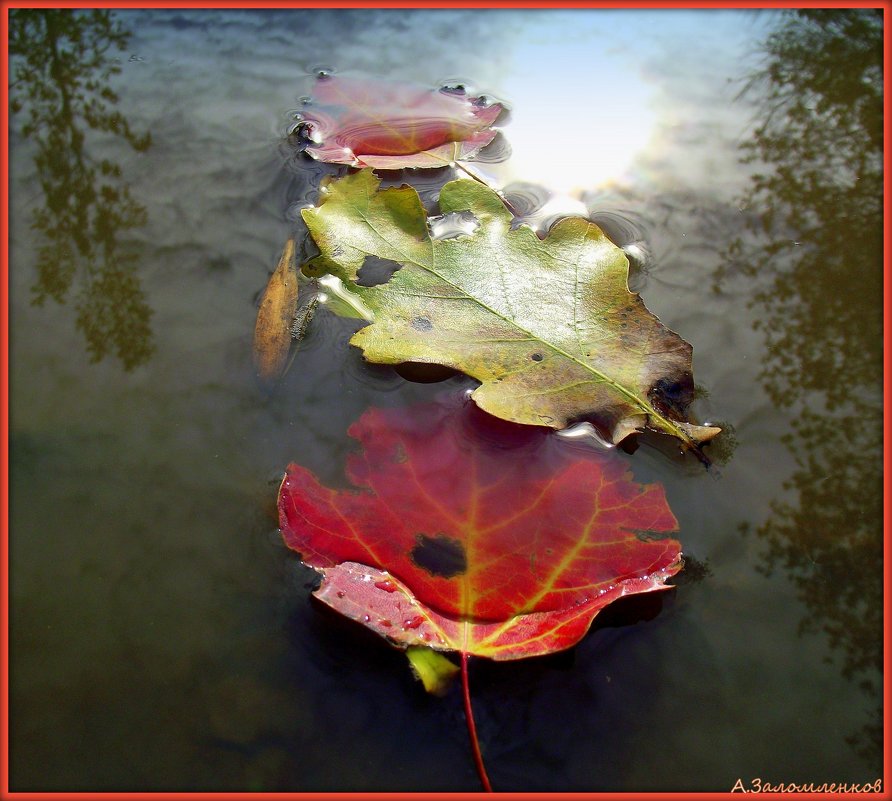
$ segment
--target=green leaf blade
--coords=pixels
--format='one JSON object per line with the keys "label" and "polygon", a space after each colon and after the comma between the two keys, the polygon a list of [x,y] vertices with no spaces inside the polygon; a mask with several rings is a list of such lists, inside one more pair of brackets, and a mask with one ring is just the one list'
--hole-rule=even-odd
{"label": "green leaf blade", "polygon": [[[450,239],[431,239],[421,201],[409,187],[377,190],[378,179],[365,170],[335,182],[320,207],[302,212],[321,254],[310,267],[329,269],[346,281],[355,282],[366,255],[392,260],[401,266],[386,284],[356,288],[374,314],[374,323],[356,333],[351,342],[362,349],[367,360],[380,363],[424,362],[441,364],[466,373],[482,383],[472,396],[485,411],[512,422],[561,428],[584,418],[597,423],[613,443],[644,427],[670,434],[695,450],[719,429],[688,425],[681,417],[693,388],[690,345],[661,323],[628,288],[628,260],[597,226],[581,218],[565,218],[541,241],[529,227],[511,228],[512,216],[496,192],[473,181],[454,181],[443,187],[439,201],[443,212],[471,212],[479,223],[474,233]],[[672,417],[656,405],[652,395],[667,387],[680,411]]]}

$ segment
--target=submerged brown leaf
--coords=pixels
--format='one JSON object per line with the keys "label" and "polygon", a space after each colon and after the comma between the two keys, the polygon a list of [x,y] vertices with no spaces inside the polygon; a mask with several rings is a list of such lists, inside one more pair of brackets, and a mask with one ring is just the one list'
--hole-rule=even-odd
{"label": "submerged brown leaf", "polygon": [[262,297],[255,326],[253,349],[253,360],[256,373],[264,383],[274,383],[282,374],[286,365],[292,338],[291,329],[298,296],[298,281],[294,239],[289,237],[276,269],[271,276]]}

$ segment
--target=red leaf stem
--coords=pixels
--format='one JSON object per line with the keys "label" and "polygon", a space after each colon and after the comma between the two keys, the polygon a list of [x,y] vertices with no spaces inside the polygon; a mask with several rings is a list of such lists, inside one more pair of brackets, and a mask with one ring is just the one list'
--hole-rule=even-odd
{"label": "red leaf stem", "polygon": [[470,698],[468,675],[468,653],[463,651],[461,655],[461,673],[465,715],[475,763],[481,782],[486,792],[493,792],[483,761],[476,730]]}

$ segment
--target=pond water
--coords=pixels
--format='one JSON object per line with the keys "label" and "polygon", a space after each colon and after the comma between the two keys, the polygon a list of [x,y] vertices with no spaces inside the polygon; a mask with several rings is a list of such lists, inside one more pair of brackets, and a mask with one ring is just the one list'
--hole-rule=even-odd
{"label": "pond water", "polygon": [[[12,88],[10,177],[10,788],[16,790],[472,791],[479,789],[457,689],[440,699],[425,695],[396,649],[309,601],[315,576],[285,547],[277,528],[275,496],[285,465],[299,461],[329,486],[343,486],[349,427],[367,408],[449,400],[474,384],[460,377],[429,384],[407,382],[390,368],[367,365],[347,341],[358,324],[320,311],[283,382],[270,394],[252,376],[251,341],[258,299],[308,191],[283,136],[316,68],[430,85],[459,78],[511,106],[508,161],[475,165],[493,183],[538,206],[540,219],[569,211],[591,215],[634,259],[633,283],[651,311],[693,345],[697,416],[724,424],[710,471],[651,438],[623,458],[638,481],[663,483],[688,561],[673,590],[608,608],[579,646],[563,654],[512,663],[471,662],[471,689],[484,758],[497,791],[728,790],[737,782],[874,782],[882,769],[882,26],[871,11],[804,16],[728,11],[112,11],[110,20],[131,35],[103,56],[121,68],[114,76],[70,45],[71,20],[12,13],[14,63],[33,65]],[[69,95],[73,82],[92,78],[116,92],[88,116]],[[83,43],[115,36],[105,18],[82,17]],[[748,80],[769,67],[775,80]]]}

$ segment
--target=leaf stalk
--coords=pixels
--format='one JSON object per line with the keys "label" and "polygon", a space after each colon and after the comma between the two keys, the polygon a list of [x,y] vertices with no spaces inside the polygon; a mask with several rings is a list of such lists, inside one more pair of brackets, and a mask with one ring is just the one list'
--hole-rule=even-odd
{"label": "leaf stalk", "polygon": [[483,761],[476,730],[470,698],[468,675],[468,652],[461,651],[461,665],[462,685],[465,715],[476,768],[485,792],[493,792]]}

